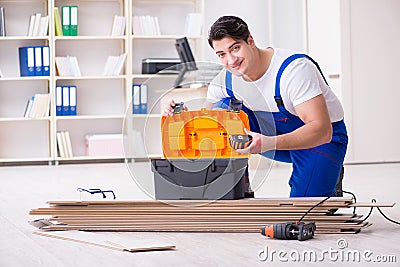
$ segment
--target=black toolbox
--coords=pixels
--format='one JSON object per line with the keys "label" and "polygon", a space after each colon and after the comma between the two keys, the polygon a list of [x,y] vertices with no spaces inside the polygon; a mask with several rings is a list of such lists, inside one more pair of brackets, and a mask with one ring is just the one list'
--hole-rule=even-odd
{"label": "black toolbox", "polygon": [[168,200],[187,199],[191,200],[208,199],[239,199],[244,198],[245,186],[245,174],[248,162],[248,158],[217,158],[213,159],[151,159],[151,168],[154,174],[155,198],[161,200]]}

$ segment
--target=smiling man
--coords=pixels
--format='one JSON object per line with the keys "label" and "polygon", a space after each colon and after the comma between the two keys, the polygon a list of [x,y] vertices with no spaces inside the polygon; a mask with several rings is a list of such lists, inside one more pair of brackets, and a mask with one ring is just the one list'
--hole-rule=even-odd
{"label": "smiling man", "polygon": [[225,68],[214,80],[208,89],[207,99],[210,103],[209,107],[217,108],[227,105],[231,99],[238,99],[243,101],[244,111],[248,114],[251,121],[251,127],[247,132],[254,140],[248,148],[236,150],[240,153],[257,153],[280,161],[292,163],[294,168],[289,181],[291,188],[290,197],[317,196],[330,196],[341,195],[341,179],[343,171],[343,162],[347,147],[348,137],[343,119],[344,113],[340,102],[326,82],[318,65],[307,55],[288,50],[271,47],[263,48],[257,47],[246,23],[240,18],[233,16],[223,16],[216,21],[209,30],[208,41]]}

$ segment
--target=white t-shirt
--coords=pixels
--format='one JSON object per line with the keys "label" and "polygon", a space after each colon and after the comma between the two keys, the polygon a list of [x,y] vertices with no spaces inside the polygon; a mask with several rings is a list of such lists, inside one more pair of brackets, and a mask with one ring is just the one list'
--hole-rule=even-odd
{"label": "white t-shirt", "polygon": [[[281,77],[280,88],[280,92],[285,108],[292,114],[297,116],[294,107],[321,94],[324,96],[332,123],[343,119],[344,113],[342,106],[339,100],[332,90],[325,83],[317,68],[309,59],[303,58],[299,58],[290,63],[284,71]],[[279,111],[276,103],[274,99],[275,93],[275,83],[278,70],[285,59],[295,53],[294,51],[276,48],[274,48],[274,53],[269,67],[264,75],[259,79],[253,82],[248,82],[239,77],[232,75],[232,89],[236,99],[242,100],[245,106],[254,111],[262,111],[275,112]],[[226,70],[224,69],[217,75],[209,86],[207,96],[207,100],[212,103],[216,103],[223,98],[228,97],[225,87],[225,76]]]}

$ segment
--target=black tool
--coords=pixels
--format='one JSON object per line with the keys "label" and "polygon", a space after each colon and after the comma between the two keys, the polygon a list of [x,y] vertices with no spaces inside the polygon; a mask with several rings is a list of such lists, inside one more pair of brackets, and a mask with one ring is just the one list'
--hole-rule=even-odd
{"label": "black tool", "polygon": [[229,105],[228,110],[229,112],[240,113],[241,110],[243,105],[243,101],[241,100],[235,99],[231,99]]}
{"label": "black tool", "polygon": [[248,135],[238,134],[231,134],[229,138],[230,144],[233,149],[243,149],[247,147],[251,144],[252,140],[252,136]]}
{"label": "black tool", "polygon": [[184,109],[184,102],[178,102],[180,103],[175,103],[175,105],[171,105],[171,106],[174,110],[173,111],[174,114],[180,114]]}
{"label": "black tool", "polygon": [[307,223],[301,222],[296,222],[292,223],[283,223],[273,224],[266,226],[262,226],[260,230],[261,234],[268,237],[273,238],[285,240],[296,240],[302,241],[307,240],[313,238],[315,230],[316,230],[316,226],[314,222]]}

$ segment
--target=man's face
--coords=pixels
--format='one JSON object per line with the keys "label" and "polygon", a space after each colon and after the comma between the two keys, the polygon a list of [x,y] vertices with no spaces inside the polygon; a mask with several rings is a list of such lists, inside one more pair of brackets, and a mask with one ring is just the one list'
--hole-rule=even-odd
{"label": "man's face", "polygon": [[244,40],[237,41],[229,37],[227,37],[220,40],[213,41],[213,49],[223,65],[236,76],[246,75],[250,69],[253,56],[252,46],[252,40],[249,36],[250,43],[246,43]]}

